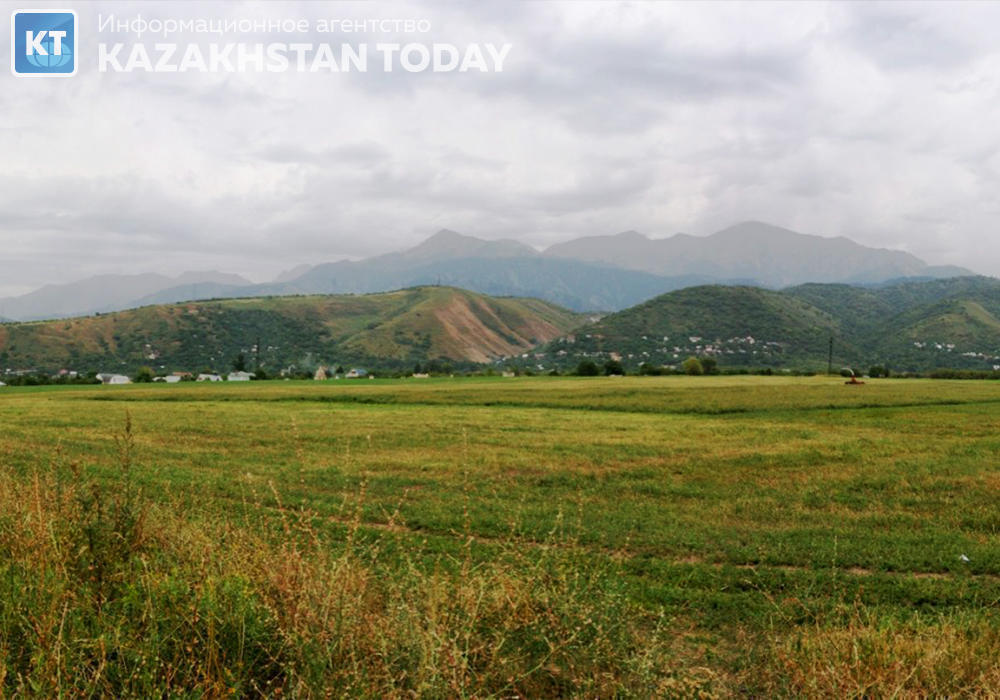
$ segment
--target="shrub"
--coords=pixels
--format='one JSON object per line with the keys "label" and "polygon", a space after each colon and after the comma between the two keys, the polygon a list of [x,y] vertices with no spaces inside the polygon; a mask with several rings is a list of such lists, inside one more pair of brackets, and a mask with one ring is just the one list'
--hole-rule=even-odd
{"label": "shrub", "polygon": [[696,376],[704,374],[704,371],[702,363],[697,357],[691,356],[684,361],[682,366],[685,373],[689,375]]}
{"label": "shrub", "polygon": [[589,359],[585,359],[578,364],[575,373],[579,376],[597,376],[600,374],[600,370],[596,363]]}
{"label": "shrub", "polygon": [[604,363],[604,374],[607,376],[612,376],[614,375],[621,376],[626,374],[625,370],[621,362],[616,360],[609,360]]}

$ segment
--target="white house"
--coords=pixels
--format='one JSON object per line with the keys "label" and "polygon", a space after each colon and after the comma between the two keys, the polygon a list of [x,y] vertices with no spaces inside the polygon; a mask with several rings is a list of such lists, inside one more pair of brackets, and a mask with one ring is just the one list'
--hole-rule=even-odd
{"label": "white house", "polygon": [[227,381],[249,381],[253,378],[254,374],[243,371],[235,371],[227,374]]}
{"label": "white house", "polygon": [[160,377],[156,377],[152,380],[155,382],[172,383],[178,383],[181,381],[181,377],[176,375],[170,375],[166,376]]}
{"label": "white house", "polygon": [[217,374],[209,374],[203,373],[198,375],[196,381],[201,382],[205,381],[214,382],[219,382],[223,381],[221,376]]}
{"label": "white house", "polygon": [[104,384],[111,384],[115,385],[128,384],[132,383],[130,378],[124,375],[118,374],[101,373],[96,376]]}
{"label": "white house", "polygon": [[352,368],[345,376],[348,378],[359,378],[367,376],[368,374],[367,370],[363,369]]}

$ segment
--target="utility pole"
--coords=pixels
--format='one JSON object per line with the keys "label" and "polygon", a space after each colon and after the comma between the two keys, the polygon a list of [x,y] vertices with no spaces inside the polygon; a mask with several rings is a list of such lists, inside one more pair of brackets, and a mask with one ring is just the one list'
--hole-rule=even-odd
{"label": "utility pole", "polygon": [[259,335],[256,340],[255,351],[255,370],[259,370],[261,365],[260,366],[260,361],[261,341]]}
{"label": "utility pole", "polygon": [[833,346],[833,338],[832,333],[829,338],[828,366],[828,375],[832,375],[832,368]]}

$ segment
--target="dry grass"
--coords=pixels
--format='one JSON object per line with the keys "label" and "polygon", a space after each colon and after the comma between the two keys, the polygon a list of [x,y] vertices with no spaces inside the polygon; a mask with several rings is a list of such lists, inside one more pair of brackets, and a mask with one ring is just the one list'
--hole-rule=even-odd
{"label": "dry grass", "polygon": [[649,690],[678,682],[668,667],[663,622],[630,605],[616,585],[615,571],[586,565],[557,545],[528,560],[512,545],[485,562],[464,558],[415,559],[392,539],[391,527],[378,537],[366,536],[361,527],[362,489],[343,540],[322,535],[310,512],[286,510],[275,491],[271,505],[249,501],[239,519],[207,521],[178,507],[152,506],[132,485],[132,436],[128,425],[120,438],[119,477],[110,485],[91,480],[74,465],[36,469],[26,478],[0,474],[0,688],[29,696],[158,695],[173,693],[367,697],[504,697],[645,695]]}
{"label": "dry grass", "polygon": [[1000,692],[1000,627],[983,618],[953,617],[918,618],[904,623],[882,620],[860,608],[848,625],[840,627],[821,626],[807,627],[774,639],[768,649],[766,662],[753,669],[752,685],[768,695],[840,698],[886,697],[890,698],[959,697],[996,698]]}

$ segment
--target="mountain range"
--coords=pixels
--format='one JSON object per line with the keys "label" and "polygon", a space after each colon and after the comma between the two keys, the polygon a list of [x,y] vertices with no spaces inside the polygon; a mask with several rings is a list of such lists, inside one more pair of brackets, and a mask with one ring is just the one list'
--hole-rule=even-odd
{"label": "mountain range", "polygon": [[753,367],[825,369],[832,339],[835,367],[886,365],[897,371],[922,371],[939,368],[989,370],[1000,366],[1000,280],[983,276],[900,282],[874,287],[812,283],[779,290],[733,285],[700,285],[669,292],[622,311],[604,316],[580,314],[539,299],[490,296],[447,286],[425,286],[372,294],[255,297],[149,305],[136,309],[71,319],[0,324],[0,368],[11,370],[133,371],[146,364],[158,371],[226,369],[240,352],[271,372],[294,365],[300,369],[335,363],[404,370],[429,361],[517,364],[541,370],[574,368],[581,360],[621,360],[628,367],[677,365],[690,355],[715,357],[722,368]]}
{"label": "mountain range", "polygon": [[744,222],[705,237],[680,234],[655,241],[633,231],[616,235],[584,238],[553,246],[546,251],[546,255],[585,261],[601,261],[624,268],[644,271],[664,276],[695,274],[721,279],[734,278],[753,282],[757,286],[777,288],[810,282],[833,282],[868,284],[903,277],[946,277],[972,274],[968,270],[952,267],[934,267],[906,252],[865,247],[844,237],[828,238],[803,234],[760,222]]}
{"label": "mountain range", "polygon": [[253,284],[239,276],[216,272],[186,273],[174,279],[157,274],[106,275],[68,284],[47,286],[23,296],[0,299],[0,317],[19,320],[59,318],[200,299],[311,294],[373,293],[424,285],[445,284],[497,296],[527,296],[541,298],[577,311],[612,311],[624,309],[665,292],[703,284],[749,285],[775,289],[811,282],[873,285],[906,278],[945,278],[972,274],[963,268],[932,266],[905,252],[866,247],[842,237],[828,238],[803,234],[761,222],[745,222],[704,237],[681,234],[654,240],[633,231],[613,235],[579,238],[540,251],[513,240],[488,241],[444,229],[411,249],[360,260],[297,266],[265,284]]}

